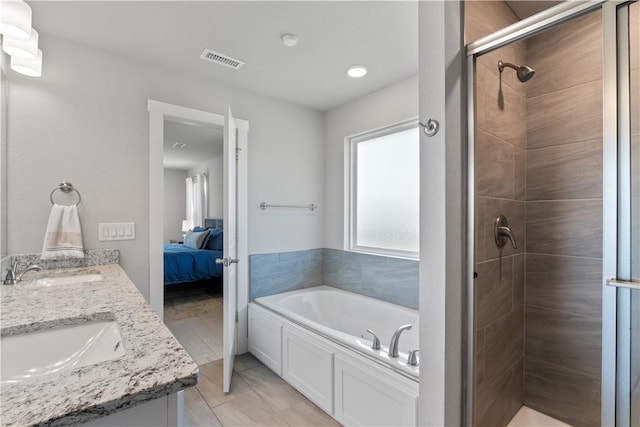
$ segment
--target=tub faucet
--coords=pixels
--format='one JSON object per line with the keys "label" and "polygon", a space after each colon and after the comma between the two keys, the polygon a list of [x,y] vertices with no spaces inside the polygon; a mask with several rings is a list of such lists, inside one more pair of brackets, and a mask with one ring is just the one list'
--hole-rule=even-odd
{"label": "tub faucet", "polygon": [[418,354],[419,350],[412,350],[411,352],[410,350],[407,360],[407,364],[411,366],[418,366],[419,364],[417,356],[417,352]]}
{"label": "tub faucet", "polygon": [[31,265],[26,268],[22,271],[18,273],[17,270],[17,260],[12,265],[7,271],[7,274],[3,283],[5,285],[14,285],[21,281],[24,274],[29,271],[41,271],[42,267],[35,265]]}
{"label": "tub faucet", "polygon": [[398,344],[401,333],[406,330],[410,330],[413,326],[411,324],[407,324],[399,327],[394,333],[391,339],[388,352],[389,357],[394,358],[399,357],[398,348]]}
{"label": "tub faucet", "polygon": [[375,332],[370,329],[367,329],[367,332],[373,335],[373,337],[371,349],[374,350],[379,350],[380,348],[380,342],[378,337],[375,333]]}

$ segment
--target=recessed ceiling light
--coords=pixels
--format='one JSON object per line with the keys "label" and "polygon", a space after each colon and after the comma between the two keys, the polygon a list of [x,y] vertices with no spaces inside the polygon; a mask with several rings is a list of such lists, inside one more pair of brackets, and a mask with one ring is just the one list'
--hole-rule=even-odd
{"label": "recessed ceiling light", "polygon": [[281,39],[284,45],[288,47],[292,47],[297,45],[298,41],[298,37],[296,35],[292,34],[285,34],[281,36]]}
{"label": "recessed ceiling light", "polygon": [[366,75],[368,70],[366,66],[360,65],[355,65],[348,68],[347,71],[348,76],[349,76],[353,78],[360,78]]}

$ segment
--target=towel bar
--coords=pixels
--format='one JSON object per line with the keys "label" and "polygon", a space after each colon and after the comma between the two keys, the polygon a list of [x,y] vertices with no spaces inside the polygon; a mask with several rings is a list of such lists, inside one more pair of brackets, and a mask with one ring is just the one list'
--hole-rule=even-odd
{"label": "towel bar", "polygon": [[316,205],[312,203],[308,205],[288,205],[272,204],[268,204],[265,202],[261,202],[259,206],[261,210],[266,210],[266,209],[275,207],[282,208],[297,208],[308,209],[311,211],[315,211],[313,210],[317,209],[317,205]]}
{"label": "towel bar", "polygon": [[74,188],[72,184],[70,182],[62,181],[64,182],[60,183],[58,187],[54,188],[50,194],[50,200],[52,205],[56,203],[54,202],[53,198],[53,195],[57,190],[67,193],[74,191],[77,193],[78,199],[77,203],[74,205],[78,206],[80,204],[81,200],[81,196],[78,190]]}

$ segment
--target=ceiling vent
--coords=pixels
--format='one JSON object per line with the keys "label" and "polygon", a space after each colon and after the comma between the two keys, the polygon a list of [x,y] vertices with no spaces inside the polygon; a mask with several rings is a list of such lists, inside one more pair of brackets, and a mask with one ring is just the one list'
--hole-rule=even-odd
{"label": "ceiling vent", "polygon": [[177,142],[175,142],[170,146],[175,149],[180,149],[185,148],[187,144],[185,143]]}
{"label": "ceiling vent", "polygon": [[245,62],[228,56],[205,48],[200,56],[201,59],[205,60],[234,69],[240,69],[245,63]]}

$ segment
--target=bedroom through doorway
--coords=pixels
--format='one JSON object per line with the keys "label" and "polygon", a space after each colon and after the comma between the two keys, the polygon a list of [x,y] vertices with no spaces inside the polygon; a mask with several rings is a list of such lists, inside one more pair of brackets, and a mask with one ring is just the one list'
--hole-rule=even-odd
{"label": "bedroom through doorway", "polygon": [[214,262],[218,258],[223,258],[223,128],[197,123],[187,123],[176,119],[164,118],[164,146],[163,165],[164,185],[163,236],[164,276],[164,320],[166,325],[194,359],[199,366],[221,359],[223,355],[223,303],[222,282],[223,266]]}

